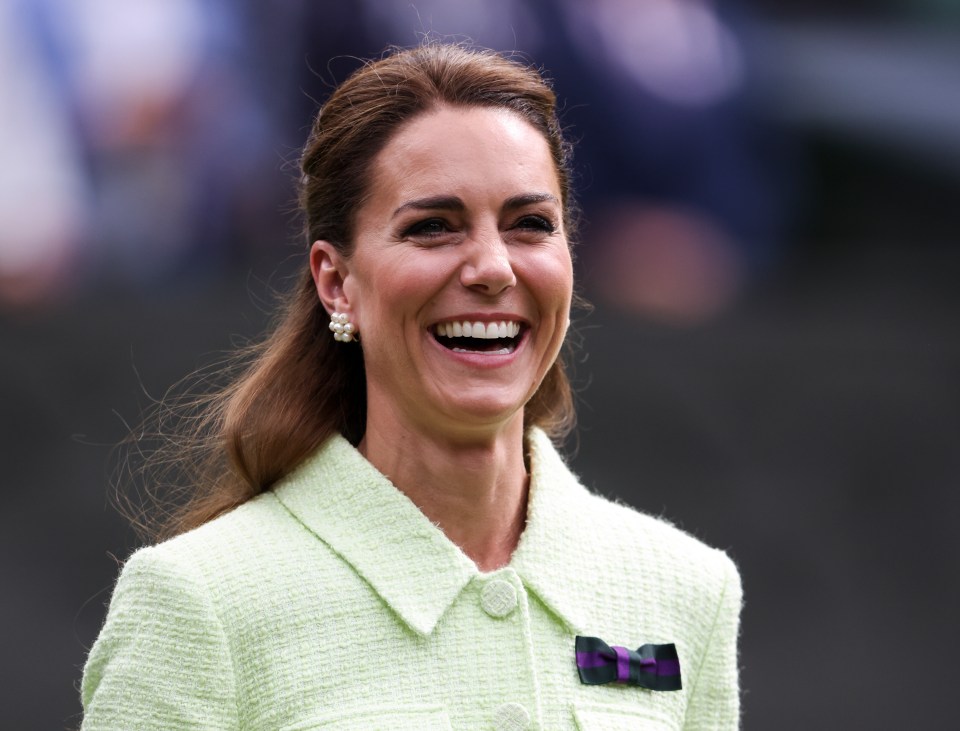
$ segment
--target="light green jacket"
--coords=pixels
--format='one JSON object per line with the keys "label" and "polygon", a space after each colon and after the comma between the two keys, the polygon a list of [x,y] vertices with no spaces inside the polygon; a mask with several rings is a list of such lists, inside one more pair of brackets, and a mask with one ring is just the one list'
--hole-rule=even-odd
{"label": "light green jacket", "polygon": [[[123,567],[104,627],[87,660],[82,687],[85,731],[175,729],[256,729],[282,731],[385,729],[582,729],[734,729],[739,726],[736,640],[742,589],[732,561],[662,521],[592,495],[580,485],[542,432],[530,434],[532,474],[527,526],[509,566],[486,575],[342,437],[333,438],[274,489],[198,529],[135,553]],[[660,693],[629,685],[581,685],[575,664],[574,637],[580,633],[634,649],[645,643],[676,643],[684,689]]]}

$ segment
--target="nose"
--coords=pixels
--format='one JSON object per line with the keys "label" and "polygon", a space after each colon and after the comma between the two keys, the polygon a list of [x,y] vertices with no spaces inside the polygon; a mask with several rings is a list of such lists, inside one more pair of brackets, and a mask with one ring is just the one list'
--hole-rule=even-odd
{"label": "nose", "polygon": [[500,235],[498,230],[485,235],[476,237],[465,243],[466,257],[461,269],[460,278],[464,286],[487,295],[496,295],[516,285],[516,278],[510,256],[509,248]]}

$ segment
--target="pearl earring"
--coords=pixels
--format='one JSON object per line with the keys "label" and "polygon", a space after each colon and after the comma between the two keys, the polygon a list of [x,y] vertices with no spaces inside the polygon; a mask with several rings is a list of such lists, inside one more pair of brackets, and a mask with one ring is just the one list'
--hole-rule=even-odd
{"label": "pearl earring", "polygon": [[331,314],[331,321],[328,328],[333,332],[334,339],[339,342],[352,342],[355,338],[355,327],[353,323],[349,321],[348,315],[344,313],[335,312]]}

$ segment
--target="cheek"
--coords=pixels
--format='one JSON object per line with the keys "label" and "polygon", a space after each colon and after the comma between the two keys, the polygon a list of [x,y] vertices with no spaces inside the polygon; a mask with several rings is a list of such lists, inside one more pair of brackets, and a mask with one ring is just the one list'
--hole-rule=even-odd
{"label": "cheek", "polygon": [[542,304],[545,309],[552,311],[556,318],[555,330],[552,335],[550,348],[553,352],[551,362],[556,358],[562,346],[570,323],[570,311],[572,304],[573,278],[572,262],[568,252],[566,256],[554,258],[552,266],[546,265],[543,270],[545,287],[544,298],[549,297],[549,301]]}
{"label": "cheek", "polygon": [[400,256],[393,258],[384,257],[375,267],[366,267],[357,273],[348,292],[358,316],[358,325],[365,326],[368,332],[379,331],[385,337],[402,337],[404,328],[414,321],[422,308],[428,304],[442,284],[441,262],[432,263],[420,258]]}
{"label": "cheek", "polygon": [[567,318],[572,298],[573,280],[572,260],[567,250],[563,252],[555,252],[548,256],[537,257],[530,268],[535,295],[539,301],[540,306],[547,310],[556,309],[563,309],[563,317]]}

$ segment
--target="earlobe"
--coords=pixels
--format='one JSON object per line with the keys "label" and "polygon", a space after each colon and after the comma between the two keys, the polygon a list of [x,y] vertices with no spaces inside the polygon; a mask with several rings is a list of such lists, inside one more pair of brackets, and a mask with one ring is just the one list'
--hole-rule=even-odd
{"label": "earlobe", "polygon": [[309,262],[312,276],[318,296],[328,313],[349,310],[349,304],[344,289],[344,283],[348,273],[345,259],[333,245],[326,241],[318,240],[313,243],[310,251]]}

